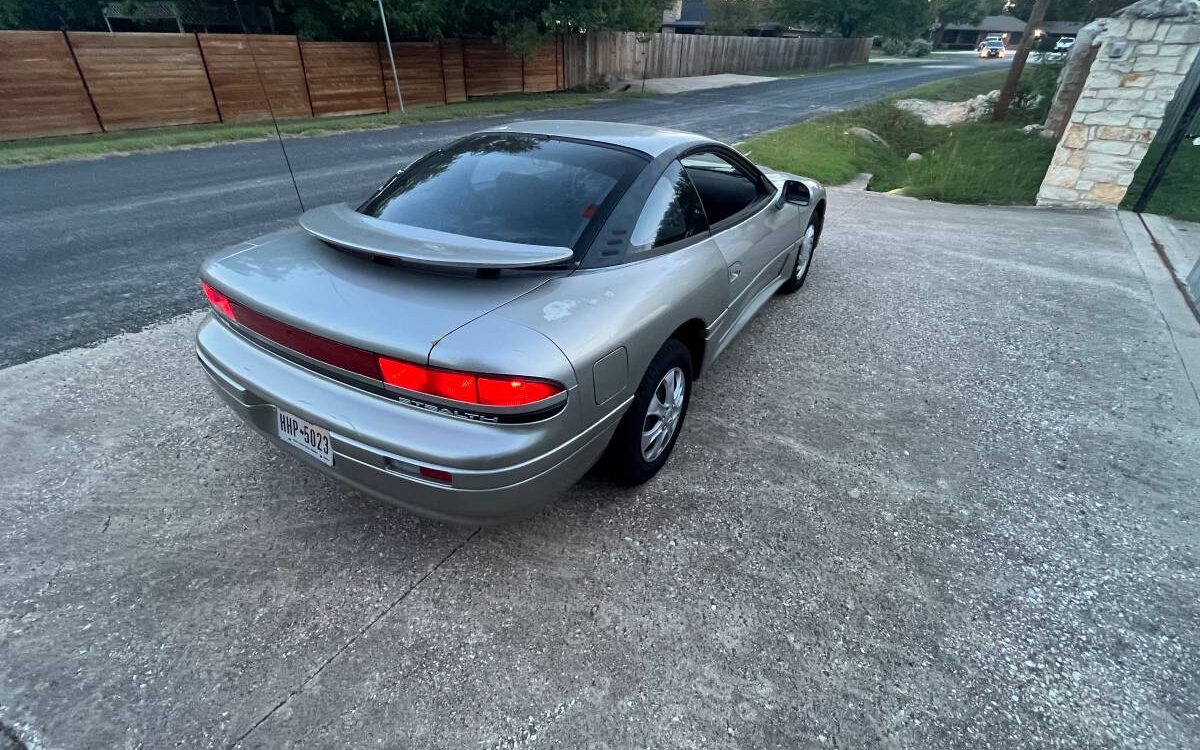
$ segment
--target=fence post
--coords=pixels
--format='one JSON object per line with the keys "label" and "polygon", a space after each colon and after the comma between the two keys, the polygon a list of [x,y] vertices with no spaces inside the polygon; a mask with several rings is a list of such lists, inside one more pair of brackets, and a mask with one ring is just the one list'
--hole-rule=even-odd
{"label": "fence post", "polygon": [[438,59],[442,90],[442,100],[443,105],[448,104],[448,94],[446,84],[446,80],[444,62],[444,46],[439,38],[437,42]]}

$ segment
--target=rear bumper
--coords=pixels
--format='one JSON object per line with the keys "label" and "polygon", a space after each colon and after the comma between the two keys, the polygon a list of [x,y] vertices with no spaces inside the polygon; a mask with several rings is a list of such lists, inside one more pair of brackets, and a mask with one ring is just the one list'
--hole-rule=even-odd
{"label": "rear bumper", "polygon": [[[542,422],[526,425],[483,424],[427,412],[352,387],[278,358],[209,316],[197,334],[197,356],[219,395],[246,423],[299,459],[358,490],[421,515],[453,523],[476,524],[495,523],[529,515],[576,481],[599,459],[629,402],[624,403],[594,424],[573,428],[576,411],[570,408]],[[283,443],[276,435],[277,406],[329,430],[334,459],[331,467]],[[420,465],[449,472],[453,478],[449,485],[414,475]]]}

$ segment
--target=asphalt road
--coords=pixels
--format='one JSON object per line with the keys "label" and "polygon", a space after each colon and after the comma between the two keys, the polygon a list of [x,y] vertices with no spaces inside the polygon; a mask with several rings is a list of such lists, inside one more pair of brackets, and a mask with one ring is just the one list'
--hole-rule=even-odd
{"label": "asphalt road", "polygon": [[[216,248],[289,225],[299,210],[276,142],[254,142],[216,147],[0,170],[0,294],[7,304],[0,306],[0,368],[120,334],[200,307],[195,277],[200,260]],[[960,61],[902,65],[670,96],[609,101],[592,106],[539,113],[523,117],[563,117],[654,124],[688,130],[731,141],[933,80],[997,66],[968,57]],[[400,166],[448,140],[514,117],[475,119],[287,141],[287,147],[306,206],[363,199]]]}
{"label": "asphalt road", "polygon": [[1114,214],[947,205],[834,189],[826,233],[804,290],[770,302],[699,382],[676,452],[659,477],[626,491],[591,477],[528,522],[464,531],[399,512],[333,483],[241,425],[210,390],[192,352],[197,314],[0,371],[0,453],[6,460],[0,507],[0,748],[6,732],[29,748],[634,748],[954,748],[958,750],[1170,749],[1200,747],[1200,593],[1196,479],[1200,474],[1200,405],[1179,353],[1200,348],[1200,332],[1134,218],[1137,251]]}

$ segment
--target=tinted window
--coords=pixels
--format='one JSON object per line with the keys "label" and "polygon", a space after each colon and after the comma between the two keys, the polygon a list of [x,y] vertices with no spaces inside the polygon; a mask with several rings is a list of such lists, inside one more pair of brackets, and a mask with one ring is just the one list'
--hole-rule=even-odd
{"label": "tinted window", "polygon": [[359,209],[362,213],[391,222],[461,235],[508,242],[573,248],[593,220],[604,215],[646,163],[643,159],[621,150],[537,136],[499,134],[473,136],[423,158],[395,177]]}
{"label": "tinted window", "polygon": [[699,194],[710,224],[715,224],[743,210],[757,201],[761,193],[757,181],[728,160],[714,153],[697,153],[680,160]]}
{"label": "tinted window", "polygon": [[675,162],[667,170],[654,187],[631,235],[630,242],[638,250],[644,250],[669,244],[706,231],[708,227],[701,201],[693,185],[679,163]]}

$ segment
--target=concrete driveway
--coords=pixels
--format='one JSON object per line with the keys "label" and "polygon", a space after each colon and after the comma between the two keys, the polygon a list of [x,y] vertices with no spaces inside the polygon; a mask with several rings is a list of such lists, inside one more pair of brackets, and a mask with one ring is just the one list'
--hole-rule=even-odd
{"label": "concrete driveway", "polygon": [[195,747],[684,748],[1176,748],[1200,746],[1200,617],[1196,523],[1200,449],[1200,403],[1180,356],[1199,335],[1194,324],[1158,306],[1162,276],[1113,215],[943,205],[835,189],[828,230],[806,289],[771,303],[699,385],[678,450],[659,478],[625,492],[590,478],[533,520],[493,530],[456,529],[403,514],[330,483],[239,426],[209,391],[190,350],[196,315],[0,371],[0,446],[7,461],[0,513],[0,735],[31,748]]}

